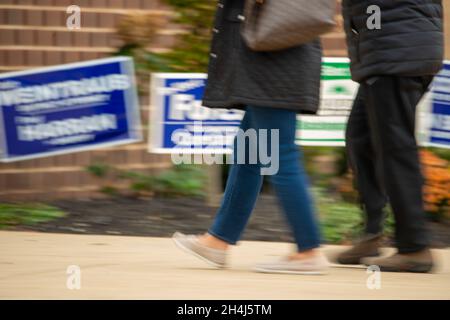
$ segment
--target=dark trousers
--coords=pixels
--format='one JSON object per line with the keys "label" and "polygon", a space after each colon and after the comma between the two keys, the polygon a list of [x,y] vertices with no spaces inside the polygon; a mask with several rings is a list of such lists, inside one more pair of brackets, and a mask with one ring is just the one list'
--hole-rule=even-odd
{"label": "dark trousers", "polygon": [[428,246],[428,241],[423,204],[422,191],[423,181],[415,136],[415,118],[416,106],[426,91],[433,77],[409,77],[381,76],[371,78],[361,84],[360,88],[349,119],[346,136],[349,161],[355,175],[356,184],[367,219],[366,224],[366,232],[374,234],[381,232],[384,220],[383,209],[389,201],[395,217],[396,228],[395,235],[399,253],[417,252]]}

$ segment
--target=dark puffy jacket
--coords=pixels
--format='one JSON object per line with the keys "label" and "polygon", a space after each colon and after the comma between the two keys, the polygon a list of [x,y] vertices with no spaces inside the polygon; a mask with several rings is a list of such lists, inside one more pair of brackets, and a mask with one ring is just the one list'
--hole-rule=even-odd
{"label": "dark puffy jacket", "polygon": [[322,49],[319,40],[290,49],[273,52],[254,52],[248,48],[241,36],[240,30],[243,17],[244,0],[219,0],[214,29],[214,36],[212,41],[208,80],[204,96],[203,105],[214,108],[237,108],[244,109],[247,105],[295,110],[300,113],[315,113],[319,105],[320,80]]}
{"label": "dark puffy jacket", "polygon": [[[442,67],[444,50],[443,35],[443,10],[441,0],[343,0],[344,27],[346,32],[353,79],[357,81],[362,81],[369,77],[378,75],[422,76],[436,74]],[[371,5],[377,5],[381,10],[381,29],[368,30],[367,19],[372,15],[367,13],[367,8]]]}

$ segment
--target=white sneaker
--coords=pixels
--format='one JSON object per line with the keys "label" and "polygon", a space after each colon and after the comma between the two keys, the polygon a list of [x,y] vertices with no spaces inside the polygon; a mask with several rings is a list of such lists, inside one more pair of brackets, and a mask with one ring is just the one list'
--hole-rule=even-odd
{"label": "white sneaker", "polygon": [[329,267],[329,263],[325,256],[321,254],[310,258],[300,260],[298,259],[290,259],[286,257],[273,262],[263,263],[259,264],[255,266],[254,271],[258,272],[267,273],[290,274],[317,275],[325,274]]}
{"label": "white sneaker", "polygon": [[172,238],[175,244],[182,250],[199,258],[211,265],[217,268],[225,268],[227,265],[227,252],[224,250],[210,248],[203,245],[198,241],[198,236],[194,235],[187,235],[177,232],[175,232]]}

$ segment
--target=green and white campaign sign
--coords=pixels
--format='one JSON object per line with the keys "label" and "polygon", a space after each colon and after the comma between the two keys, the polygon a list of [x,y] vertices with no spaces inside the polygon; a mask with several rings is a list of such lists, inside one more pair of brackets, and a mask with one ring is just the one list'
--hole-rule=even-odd
{"label": "green and white campaign sign", "polygon": [[345,146],[345,131],[347,122],[353,102],[358,90],[359,84],[351,80],[349,59],[343,58],[324,58],[322,69],[321,98],[321,105],[318,114],[313,116],[307,116],[303,115],[298,117],[298,122],[297,143],[301,145],[316,146]]}

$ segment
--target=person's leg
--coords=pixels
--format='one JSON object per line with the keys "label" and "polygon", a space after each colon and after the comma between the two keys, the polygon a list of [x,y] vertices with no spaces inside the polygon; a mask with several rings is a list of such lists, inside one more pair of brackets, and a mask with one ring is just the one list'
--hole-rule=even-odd
{"label": "person's leg", "polygon": [[350,116],[348,120],[346,134],[346,149],[350,166],[353,171],[356,188],[358,192],[366,222],[363,236],[350,248],[340,253],[337,257],[337,262],[343,264],[360,264],[362,258],[369,257],[378,256],[382,234],[385,215],[383,210],[387,202],[387,198],[381,182],[379,168],[376,164],[377,163],[372,142],[364,94],[362,86],[360,88],[354,102]]}
{"label": "person's leg", "polygon": [[399,253],[410,253],[420,251],[428,246],[428,235],[426,230],[422,196],[422,189],[423,181],[415,136],[415,114],[416,106],[426,90],[427,85],[422,78],[406,77],[396,77],[384,76],[371,79],[363,84],[374,147],[382,169],[382,179],[394,213],[396,225],[396,239]]}
{"label": "person's leg", "polygon": [[[245,150],[241,150],[237,149],[237,139],[235,139],[234,146],[234,162],[231,167],[228,178],[225,191],[220,208],[217,212],[214,222],[208,232],[210,236],[206,236],[205,244],[211,244],[218,239],[229,244],[236,244],[240,237],[254,208],[258,196],[262,186],[263,178],[260,173],[260,164],[252,164],[247,161],[244,163],[237,163],[238,152],[245,152],[248,159],[249,143],[249,139],[246,140],[246,146]],[[240,127],[244,132],[252,128],[252,123],[253,111],[248,109]]]}
{"label": "person's leg", "polygon": [[[307,187],[307,183],[305,175],[299,164],[299,155],[295,143],[296,121],[296,113],[292,111],[266,108],[248,107],[242,126],[243,130],[256,129],[257,138],[249,141],[258,142],[258,149],[264,143],[271,159],[275,161],[279,159],[278,170],[271,178],[289,222],[293,229],[298,248],[298,252],[278,262],[255,266],[255,270],[261,272],[280,273],[321,274],[327,269],[328,263],[325,257],[315,249],[320,246],[319,233]],[[249,151],[253,150],[246,139],[247,145],[245,152],[247,158],[245,163],[236,162],[231,170],[222,204],[218,212],[214,223],[207,234],[201,237],[186,235],[175,233],[173,239],[180,248],[196,256],[217,267],[226,267],[226,250],[229,244],[235,244],[239,239],[247,223],[261,188],[263,179],[262,169],[272,168],[276,164],[260,165],[263,161],[258,152],[256,164],[249,162]],[[266,139],[259,139],[260,130],[279,130],[279,151],[272,149],[271,131]],[[240,145],[235,140],[235,160],[239,160],[237,154],[244,151],[236,147]]]}
{"label": "person's leg", "polygon": [[[177,232],[173,235],[173,239],[176,245],[182,249],[212,265],[221,268],[226,267],[227,263],[227,250],[229,246],[236,243],[239,239],[247,223],[256,202],[256,200],[261,188],[263,179],[260,173],[260,166],[257,161],[254,165],[247,161],[243,164],[236,161],[240,153],[244,152],[248,159],[248,152],[251,148],[251,141],[246,139],[244,150],[238,148],[237,137],[234,142],[234,154],[233,152],[234,163],[231,167],[223,199],[214,221],[208,233],[200,236],[192,235],[186,235]],[[240,129],[245,132],[251,129],[251,122],[252,112],[247,110],[241,124]]]}
{"label": "person's leg", "polygon": [[385,215],[383,210],[387,203],[387,198],[385,194],[384,189],[379,178],[379,169],[377,171],[375,155],[371,140],[369,124],[364,98],[363,91],[361,87],[354,102],[347,126],[346,135],[346,148],[349,160],[355,179],[356,188],[358,191],[366,221],[365,229],[365,233],[371,235],[377,235],[382,233]]}
{"label": "person's leg", "polygon": [[289,223],[292,228],[299,252],[304,252],[320,247],[320,237],[311,197],[309,193],[307,177],[300,163],[300,155],[298,146],[295,144],[296,128],[296,112],[288,110],[284,110],[269,108],[248,107],[252,112],[252,116],[251,120],[255,129],[260,130],[264,129],[268,130],[269,136],[267,140],[268,149],[270,150],[271,142],[271,137],[270,130],[279,130],[279,169],[277,173],[268,177],[275,190]]}

